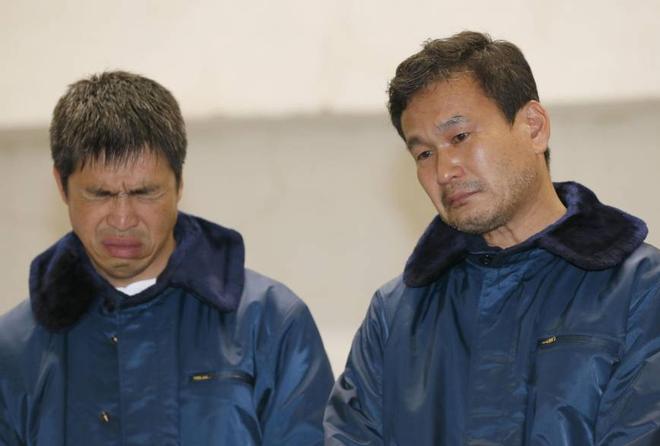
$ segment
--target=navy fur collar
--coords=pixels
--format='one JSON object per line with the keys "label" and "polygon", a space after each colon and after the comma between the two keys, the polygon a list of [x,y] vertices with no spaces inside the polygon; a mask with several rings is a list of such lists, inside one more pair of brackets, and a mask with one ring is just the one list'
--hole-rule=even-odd
{"label": "navy fur collar", "polygon": [[[646,225],[643,221],[618,209],[602,204],[591,190],[576,182],[555,183],[555,188],[561,200],[567,208],[566,214],[556,222],[519,245],[509,248],[503,252],[517,252],[535,247],[539,247],[548,251],[585,270],[602,270],[618,265],[643,242],[648,232]],[[405,267],[404,278],[406,285],[413,287],[427,286],[436,280],[446,269],[465,258],[470,251],[469,247],[474,245],[474,237],[451,228],[436,216],[420,239]]]}
{"label": "navy fur collar", "polygon": [[78,237],[71,232],[46,251],[34,259],[31,265],[29,278],[31,307],[37,321],[49,330],[58,331],[70,327],[89,309],[92,302],[101,296],[122,306],[135,305],[151,299],[168,287],[184,288],[221,311],[234,311],[238,306],[244,283],[244,246],[240,233],[180,212],[174,230],[177,246],[165,269],[160,275],[155,285],[134,296],[121,298],[119,292],[96,273],[89,260]]}

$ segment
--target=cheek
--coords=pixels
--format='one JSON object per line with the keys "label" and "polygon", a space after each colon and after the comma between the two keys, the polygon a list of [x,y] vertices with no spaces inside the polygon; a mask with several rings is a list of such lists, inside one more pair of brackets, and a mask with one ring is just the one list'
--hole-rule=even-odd
{"label": "cheek", "polygon": [[516,160],[510,156],[510,153],[500,147],[494,146],[487,148],[481,147],[474,151],[473,161],[471,167],[471,172],[488,188],[497,190],[516,165]]}
{"label": "cheek", "polygon": [[150,232],[154,233],[154,235],[171,231],[176,221],[177,212],[177,208],[169,203],[155,206],[153,205],[145,205],[141,207],[137,211],[140,221],[147,226]]}
{"label": "cheek", "polygon": [[73,205],[69,207],[69,214],[72,226],[76,232],[87,234],[91,233],[103,222],[105,213],[103,207],[99,206],[89,206]]}
{"label": "cheek", "polygon": [[440,187],[438,183],[436,169],[430,166],[425,166],[417,169],[417,175],[418,181],[424,190],[428,193],[432,193],[438,191]]}
{"label": "cheek", "polygon": [[436,180],[435,172],[431,169],[417,169],[417,175],[418,181],[423,189],[434,205],[440,212],[442,205],[440,198],[440,187]]}
{"label": "cheek", "polygon": [[427,166],[419,166],[416,173],[418,181],[423,188],[428,191],[434,185],[438,186],[435,177],[435,172]]}
{"label": "cheek", "polygon": [[470,170],[476,174],[477,176],[481,176],[481,174],[487,174],[493,163],[497,161],[497,158],[493,156],[496,151],[494,148],[488,149],[482,146],[477,146],[472,149],[471,154],[471,161]]}

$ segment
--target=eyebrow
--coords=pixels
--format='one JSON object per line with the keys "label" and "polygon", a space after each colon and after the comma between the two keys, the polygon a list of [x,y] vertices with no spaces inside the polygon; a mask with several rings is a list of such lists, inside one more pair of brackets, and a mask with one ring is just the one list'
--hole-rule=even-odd
{"label": "eyebrow", "polygon": [[[455,115],[450,118],[446,120],[435,125],[435,128],[440,132],[446,131],[452,127],[469,122],[468,118],[462,115]],[[416,136],[412,136],[410,139],[406,140],[406,145],[408,150],[412,150],[414,146],[419,144],[423,144],[422,139]]]}
{"label": "eyebrow", "polygon": [[445,121],[440,123],[435,126],[439,131],[446,131],[447,129],[460,124],[463,124],[469,121],[469,119],[462,115],[455,115]]}

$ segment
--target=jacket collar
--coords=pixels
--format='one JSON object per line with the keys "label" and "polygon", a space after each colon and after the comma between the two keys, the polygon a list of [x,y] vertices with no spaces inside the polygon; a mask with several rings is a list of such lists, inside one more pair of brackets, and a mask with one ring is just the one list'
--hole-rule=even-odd
{"label": "jacket collar", "polygon": [[[168,287],[182,288],[194,294],[202,300],[224,312],[234,311],[238,306],[244,283],[244,246],[240,233],[183,213],[179,213],[174,231],[176,247],[168,262],[166,269],[158,276],[157,284],[134,296],[121,299],[121,305],[130,306],[152,299]],[[76,322],[90,307],[91,303],[100,295],[117,297],[119,292],[95,271],[78,237],[72,231],[46,251],[34,259],[31,265],[29,281],[31,306],[36,319],[43,326],[54,331],[66,329]]]}
{"label": "jacket collar", "polygon": [[[561,200],[567,208],[567,212],[559,220],[524,242],[501,252],[506,253],[515,253],[535,247],[544,249],[578,267],[587,270],[602,270],[618,265],[643,242],[648,232],[646,225],[643,221],[618,209],[602,204],[591,190],[576,182],[555,183],[555,188]],[[406,265],[403,278],[406,284],[412,287],[426,286],[437,280],[446,269],[464,259],[475,244],[474,239],[479,237],[460,232],[444,223],[440,218],[436,216],[420,239]]]}

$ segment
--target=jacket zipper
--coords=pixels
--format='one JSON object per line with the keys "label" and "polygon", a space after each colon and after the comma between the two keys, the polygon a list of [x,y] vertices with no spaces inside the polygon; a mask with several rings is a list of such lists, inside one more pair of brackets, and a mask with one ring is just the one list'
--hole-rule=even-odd
{"label": "jacket zipper", "polygon": [[245,383],[249,385],[254,385],[254,378],[247,373],[240,371],[222,371],[218,372],[205,372],[195,373],[190,375],[190,382],[199,382],[217,380],[231,380],[240,381]]}
{"label": "jacket zipper", "polygon": [[540,339],[537,343],[539,349],[544,349],[549,348],[555,345],[573,344],[590,345],[609,348],[617,352],[621,345],[616,341],[600,337],[584,335],[552,335]]}

